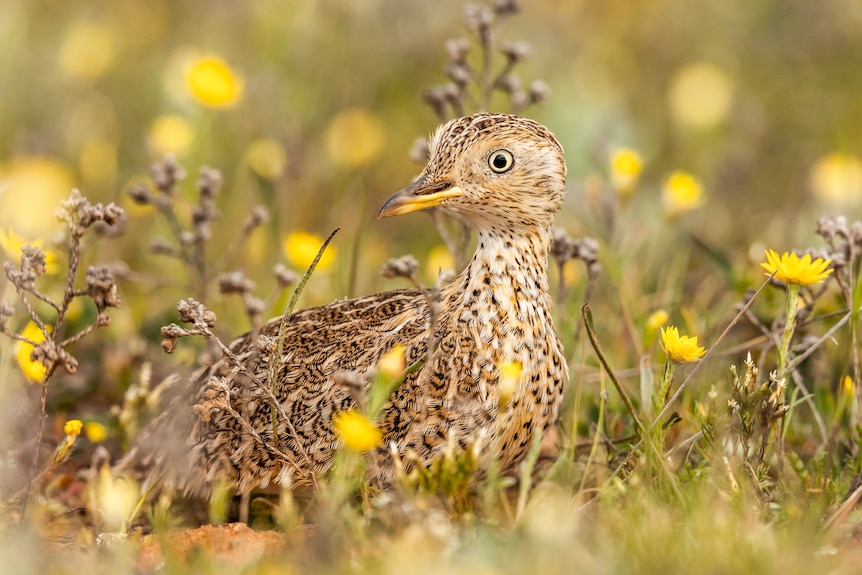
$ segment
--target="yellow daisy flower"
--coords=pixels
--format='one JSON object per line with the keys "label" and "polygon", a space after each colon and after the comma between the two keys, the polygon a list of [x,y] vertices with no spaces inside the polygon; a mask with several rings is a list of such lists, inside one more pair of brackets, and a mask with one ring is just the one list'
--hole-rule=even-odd
{"label": "yellow daisy flower", "polygon": [[[28,343],[19,341],[16,346],[16,359],[19,366],[23,373],[30,381],[38,383],[42,382],[46,372],[46,367],[40,362],[31,360],[31,355],[35,347]],[[45,336],[37,325],[31,321],[27,325],[21,333],[21,336],[37,343],[45,342]]]}
{"label": "yellow daisy flower", "polygon": [[775,274],[775,278],[783,282],[802,286],[817,283],[827,278],[834,271],[829,267],[831,260],[819,258],[812,260],[811,255],[807,254],[800,258],[796,254],[785,252],[780,256],[772,249],[765,251],[767,261],[760,265],[770,274]]}
{"label": "yellow daisy flower", "polygon": [[401,375],[405,368],[405,347],[401,344],[395,344],[392,348],[381,356],[377,366],[381,373],[392,379]]}
{"label": "yellow daisy flower", "polygon": [[669,318],[669,315],[667,311],[663,309],[659,309],[654,312],[648,317],[647,321],[646,326],[649,331],[653,332],[668,322]]}
{"label": "yellow daisy flower", "polygon": [[233,106],[241,99],[244,88],[244,80],[220,57],[210,55],[194,60],[186,71],[185,77],[187,89],[194,99],[205,106],[216,108],[228,108]]}
{"label": "yellow daisy flower", "polygon": [[623,147],[613,150],[610,156],[610,176],[611,182],[618,194],[625,196],[629,195],[637,185],[643,165],[642,157],[635,151],[628,148]]}
{"label": "yellow daisy flower", "polygon": [[669,217],[674,218],[688,211],[694,210],[702,205],[704,193],[702,183],[690,173],[678,170],[671,173],[665,182],[662,191],[662,195],[666,213]]}
{"label": "yellow daisy flower", "polygon": [[65,435],[71,438],[77,437],[81,432],[83,428],[83,421],[76,419],[65,421],[64,427],[64,431]]}
{"label": "yellow daisy flower", "polygon": [[521,375],[523,371],[523,365],[517,361],[508,361],[499,366],[500,373],[499,384],[499,404],[501,408],[507,404],[514,395],[520,382]]}
{"label": "yellow daisy flower", "polygon": [[662,347],[669,359],[678,363],[691,362],[695,361],[701,358],[706,352],[705,348],[698,346],[698,337],[680,336],[678,328],[672,326],[661,329],[661,339]]}
{"label": "yellow daisy flower", "polygon": [[[292,264],[297,268],[301,270],[307,269],[312,263],[324,241],[320,236],[300,230],[289,233],[283,241],[283,248],[286,255]],[[335,248],[330,244],[322,254],[317,266],[316,271],[323,271],[332,265],[335,255]]]}
{"label": "yellow daisy flower", "polygon": [[382,431],[366,417],[355,410],[348,410],[337,414],[332,418],[336,434],[347,448],[356,451],[366,451],[378,447],[382,441]]}

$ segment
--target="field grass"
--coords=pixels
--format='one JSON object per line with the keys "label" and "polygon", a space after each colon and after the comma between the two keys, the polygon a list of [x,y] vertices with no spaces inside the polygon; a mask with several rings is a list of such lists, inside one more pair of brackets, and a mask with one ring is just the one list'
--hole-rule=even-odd
{"label": "field grass", "polygon": [[[11,0],[0,6],[0,74],[6,110],[0,120],[0,255],[8,262],[0,288],[0,389],[0,573],[689,573],[857,573],[862,556],[859,321],[862,308],[862,169],[858,96],[862,84],[852,56],[862,50],[862,15],[852,2],[777,2],[731,7],[721,0],[707,1],[696,12],[683,0],[596,3],[536,1],[512,13],[513,3],[410,5],[392,1],[297,3],[116,2],[110,7],[56,7],[44,0]],[[481,442],[399,478],[386,492],[372,489],[363,478],[363,452],[344,449],[317,490],[260,494],[243,501],[218,492],[210,502],[188,502],[169,492],[148,493],[111,470],[182,378],[213,351],[201,339],[164,337],[162,327],[178,321],[176,302],[194,296],[216,312],[215,333],[225,341],[284,311],[313,257],[321,258],[297,299],[300,307],[407,285],[404,279],[378,273],[390,257],[414,254],[419,282],[433,286],[440,269],[458,269],[472,249],[458,222],[417,214],[379,223],[373,217],[380,203],[421,169],[419,137],[448,117],[482,108],[522,113],[544,123],[561,138],[569,166],[568,196],[557,221],[550,280],[557,326],[572,371],[559,423],[525,460],[519,477],[500,477]],[[327,252],[317,250],[334,228],[340,228]]]}

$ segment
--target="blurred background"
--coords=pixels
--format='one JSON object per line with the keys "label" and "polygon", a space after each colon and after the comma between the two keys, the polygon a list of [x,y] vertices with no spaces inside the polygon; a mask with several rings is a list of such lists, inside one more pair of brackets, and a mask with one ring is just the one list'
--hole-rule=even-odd
{"label": "blurred background", "polygon": [[[182,344],[176,358],[166,359],[158,348],[160,326],[176,320],[175,301],[191,295],[188,271],[175,261],[149,252],[155,238],[170,238],[170,226],[152,207],[135,205],[126,193],[134,184],[149,181],[150,164],[172,153],[189,173],[180,188],[191,203],[197,200],[194,184],[201,165],[217,167],[225,177],[208,253],[218,261],[254,204],[268,206],[272,220],[252,234],[240,255],[225,263],[224,270],[240,269],[258,283],[261,298],[276,284],[268,270],[281,260],[301,274],[323,237],[342,228],[302,298],[303,306],[404,286],[403,280],[383,280],[377,272],[387,258],[411,252],[421,261],[421,280],[432,284],[439,269],[455,266],[429,217],[422,214],[375,222],[378,206],[422,169],[409,155],[416,139],[431,132],[440,120],[422,98],[427,88],[446,83],[447,39],[473,37],[464,24],[465,2],[404,2],[396,0],[98,1],[3,0],[0,4],[0,230],[5,259],[17,260],[21,243],[38,242],[57,253],[56,276],[46,278],[46,292],[62,287],[63,239],[52,212],[75,186],[93,202],[115,202],[128,210],[124,237],[92,240],[85,250],[85,263],[123,262],[129,272],[119,279],[124,308],[112,311],[113,324],[77,349],[82,369],[54,384],[50,399],[56,435],[71,415],[102,425],[110,437],[125,390],[141,379],[140,365],[154,360],[156,375],[195,364],[195,353]],[[555,132],[567,152],[570,192],[557,222],[572,235],[598,238],[607,290],[596,290],[597,323],[622,366],[635,367],[638,355],[655,343],[648,336],[631,347],[612,321],[622,301],[632,326],[643,326],[662,308],[696,334],[708,333],[731,315],[743,289],[762,282],[763,249],[819,248],[814,232],[818,216],[838,213],[857,220],[862,206],[862,4],[856,0],[759,0],[748,2],[665,0],[533,0],[494,30],[498,39],[530,43],[533,55],[517,67],[524,86],[543,79],[552,92],[546,102],[523,111]],[[212,298],[226,339],[250,327],[239,300]],[[0,374],[9,385],[24,380],[13,346],[4,341]],[[574,266],[568,273],[577,305],[584,273]],[[494,98],[493,111],[510,111],[507,98]],[[95,313],[83,302],[79,311],[83,326]],[[21,331],[28,318],[19,312],[12,326]],[[475,63],[480,53],[474,42],[467,59]],[[572,328],[576,311],[560,321]],[[266,313],[281,313],[283,298]],[[10,286],[3,284],[7,301],[14,299]]]}

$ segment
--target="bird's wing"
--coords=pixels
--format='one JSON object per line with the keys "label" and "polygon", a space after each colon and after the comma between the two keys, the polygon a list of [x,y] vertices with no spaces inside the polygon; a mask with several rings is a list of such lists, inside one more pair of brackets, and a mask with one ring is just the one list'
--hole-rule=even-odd
{"label": "bird's wing", "polygon": [[[409,349],[424,348],[430,321],[430,308],[427,296],[419,290],[397,290],[301,310],[292,314],[281,335],[279,365],[274,385],[271,378],[273,350],[277,348],[282,318],[273,319],[256,332],[250,332],[238,338],[228,346],[235,359],[225,356],[202,368],[190,379],[189,387],[143,435],[137,449],[138,466],[142,456],[189,493],[205,494],[214,478],[227,478],[240,492],[272,480],[282,467],[284,458],[270,448],[275,446],[305,472],[318,473],[329,466],[335,440],[331,422],[333,413],[355,405],[351,390],[335,381],[337,372],[353,371],[363,376],[373,369],[382,355],[399,342]],[[285,417],[279,417],[278,441],[273,441],[272,406],[266,390],[273,392]]]}

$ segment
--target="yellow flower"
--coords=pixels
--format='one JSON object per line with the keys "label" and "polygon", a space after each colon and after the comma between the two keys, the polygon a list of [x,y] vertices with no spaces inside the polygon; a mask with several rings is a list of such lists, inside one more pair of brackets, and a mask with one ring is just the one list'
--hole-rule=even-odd
{"label": "yellow flower", "polygon": [[388,377],[393,379],[401,375],[405,368],[405,347],[401,344],[395,344],[390,350],[383,354],[378,362],[378,366],[379,371]]}
{"label": "yellow flower", "polygon": [[65,421],[64,427],[64,431],[65,435],[73,439],[77,437],[81,432],[83,428],[83,421],[76,419]]}
{"label": "yellow flower", "polygon": [[[46,368],[41,362],[33,361],[31,355],[35,347],[28,343],[19,341],[16,346],[16,358],[20,368],[26,377],[33,382],[41,383],[46,373]],[[45,336],[37,325],[33,321],[29,322],[20,335],[38,344],[45,341]],[[50,326],[48,328],[50,332]]]}
{"label": "yellow flower", "polygon": [[845,375],[842,381],[842,388],[844,394],[851,398],[855,395],[855,386],[853,380],[849,375]]}
{"label": "yellow flower", "polygon": [[275,139],[264,138],[253,141],[250,145],[246,153],[246,160],[250,169],[260,177],[270,180],[276,180],[284,173],[287,162],[286,152],[283,145]]}
{"label": "yellow flower", "polygon": [[14,263],[20,263],[21,249],[28,244],[37,247],[42,248],[45,254],[46,270],[46,274],[56,274],[59,270],[59,266],[56,252],[44,249],[44,242],[40,239],[32,241],[27,241],[11,229],[7,232],[0,231],[0,247]]}
{"label": "yellow flower", "polygon": [[182,155],[187,151],[194,138],[194,132],[186,119],[178,115],[164,115],[156,118],[151,126],[148,137],[148,145],[156,155],[161,156],[168,154]]}
{"label": "yellow flower", "polygon": [[327,127],[325,140],[327,155],[334,164],[348,168],[358,168],[366,165],[375,160],[383,149],[385,141],[385,133],[383,124],[376,116],[369,111],[361,108],[352,108],[343,111],[334,116]]}
{"label": "yellow flower", "polygon": [[812,194],[819,200],[827,202],[837,206],[854,206],[859,204],[862,199],[862,161],[857,155],[841,153],[831,153],[822,157],[815,163],[810,172],[809,181]]}
{"label": "yellow flower", "polygon": [[354,410],[348,410],[337,414],[333,418],[333,424],[337,435],[346,447],[355,451],[364,451],[376,448],[382,443],[382,433],[379,428],[370,421],[363,415]]}
{"label": "yellow flower", "polygon": [[436,281],[442,271],[454,269],[455,265],[454,259],[446,246],[441,244],[437,244],[430,250],[426,259],[425,270],[427,275],[432,281]]}
{"label": "yellow flower", "polygon": [[766,251],[767,261],[760,265],[770,274],[775,273],[775,278],[783,282],[802,286],[817,283],[827,278],[833,271],[829,266],[831,260],[819,258],[812,261],[811,255],[807,254],[800,258],[795,254],[786,252],[780,256],[772,249]]}
{"label": "yellow flower", "polygon": [[222,59],[216,56],[209,55],[197,59],[192,62],[186,71],[185,77],[187,88],[196,101],[203,105],[214,108],[229,108],[235,105],[242,97],[244,86],[244,80]]}
{"label": "yellow flower", "polygon": [[698,347],[698,337],[680,336],[677,327],[670,326],[661,330],[661,337],[662,347],[669,359],[679,363],[696,361],[704,355],[707,351],[702,347]]}
{"label": "yellow flower", "polygon": [[35,156],[20,156],[0,166],[0,228],[14,226],[16,230],[28,235],[41,235],[57,229],[58,224],[53,215],[61,200],[65,200],[74,184],[72,173],[67,165],[54,158]]}
{"label": "yellow flower", "polygon": [[713,64],[706,62],[694,62],[683,67],[674,76],[669,87],[668,100],[671,115],[676,122],[698,128],[709,129],[725,121],[730,113],[734,94],[733,80],[722,70]]}
{"label": "yellow flower", "polygon": [[67,30],[60,47],[59,56],[60,69],[69,77],[80,79],[92,79],[100,77],[109,70],[115,59],[116,49],[116,38],[114,33],[108,26],[96,22],[79,20],[71,24]]}
{"label": "yellow flower", "polygon": [[125,531],[127,522],[132,518],[132,514],[141,496],[139,486],[131,480],[124,477],[113,477],[110,466],[106,464],[101,467],[95,483],[95,494],[96,504],[100,513],[108,524],[105,530],[112,529],[118,531]]}
{"label": "yellow flower", "polygon": [[88,440],[93,443],[99,443],[105,440],[108,436],[108,430],[102,423],[94,422],[87,422],[84,426],[84,432]]}
{"label": "yellow flower", "polygon": [[[321,237],[314,234],[302,231],[296,231],[288,234],[283,241],[283,248],[284,252],[292,264],[299,269],[304,270],[308,268],[316,256],[324,241]],[[332,265],[335,255],[335,248],[330,244],[322,254],[316,269],[318,271],[323,271]]]}
{"label": "yellow flower", "polygon": [[520,382],[520,378],[523,371],[523,367],[521,363],[517,361],[509,361],[500,365],[499,369],[500,373],[499,382],[499,406],[502,407],[506,405],[515,393]]}
{"label": "yellow flower", "polygon": [[703,188],[701,182],[691,174],[684,171],[678,170],[671,173],[667,179],[662,189],[662,193],[666,214],[672,218],[677,217],[683,213],[698,208],[703,202]]}
{"label": "yellow flower", "polygon": [[638,182],[643,164],[641,156],[635,151],[629,148],[621,147],[613,150],[610,156],[610,174],[611,182],[618,194],[626,197],[632,193]]}
{"label": "yellow flower", "polygon": [[653,332],[658,329],[665,324],[666,324],[669,319],[669,315],[667,311],[663,309],[659,309],[652,313],[647,320],[646,326],[649,331]]}

